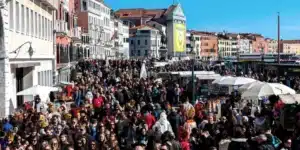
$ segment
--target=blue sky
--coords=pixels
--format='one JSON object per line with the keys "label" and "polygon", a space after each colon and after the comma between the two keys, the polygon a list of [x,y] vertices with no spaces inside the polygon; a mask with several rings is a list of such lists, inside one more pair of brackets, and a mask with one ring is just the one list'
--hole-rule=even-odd
{"label": "blue sky", "polygon": [[[266,37],[277,38],[277,12],[280,12],[281,16],[281,38],[286,39],[300,39],[300,0],[253,0],[249,1],[241,0],[174,0],[175,2],[179,1],[182,6],[187,19],[187,27],[190,29],[205,31],[222,31],[224,30],[230,32],[249,32],[262,34]],[[122,8],[165,8],[172,4],[173,0],[105,0],[105,3],[115,10]]]}

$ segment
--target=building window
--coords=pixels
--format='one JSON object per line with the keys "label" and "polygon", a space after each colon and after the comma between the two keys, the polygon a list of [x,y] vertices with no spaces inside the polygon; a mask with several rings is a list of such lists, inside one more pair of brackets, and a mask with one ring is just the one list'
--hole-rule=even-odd
{"label": "building window", "polygon": [[49,19],[47,23],[48,23],[48,32],[47,30],[48,34],[48,40],[51,41],[52,40],[51,37],[51,31],[52,33],[51,28],[51,24]]}
{"label": "building window", "polygon": [[145,50],[145,54],[143,55],[148,56],[148,50]]}
{"label": "building window", "polygon": [[41,85],[41,72],[38,72],[38,85]]}
{"label": "building window", "polygon": [[39,28],[38,32],[38,36],[41,38],[42,37],[41,26],[42,26],[41,23],[42,25],[41,21],[42,23],[41,16],[39,13],[38,18],[38,30]]}
{"label": "building window", "polygon": [[19,23],[20,19],[19,21],[20,17],[19,19],[20,13],[20,11],[19,8],[20,10],[19,6],[19,2],[16,2],[16,16],[15,14],[16,18],[16,30],[19,31],[20,31],[20,21]]}
{"label": "building window", "polygon": [[137,50],[137,56],[140,56],[140,50]]}
{"label": "building window", "polygon": [[37,12],[35,12],[34,23],[35,23],[34,27],[35,25],[34,29],[35,27],[34,31],[36,38],[38,35],[38,17]]}
{"label": "building window", "polygon": [[138,45],[140,45],[140,40],[138,40]]}
{"label": "building window", "polygon": [[29,32],[29,28],[30,24],[29,23],[30,17],[29,12],[29,8],[26,8],[26,33],[28,36]]}
{"label": "building window", "polygon": [[131,45],[135,44],[134,43],[133,39],[132,41],[131,39]]}
{"label": "building window", "polygon": [[30,17],[31,15],[30,19],[30,23],[29,23],[31,27],[30,34],[31,35],[33,36],[34,34],[34,25],[35,25],[34,21],[33,10],[30,10]]}
{"label": "building window", "polygon": [[42,15],[41,20],[41,29],[42,29],[41,33],[41,37],[44,38],[45,36],[44,29],[45,31],[44,18]]}
{"label": "building window", "polygon": [[145,45],[148,45],[148,41],[146,39],[145,41]]}
{"label": "building window", "polygon": [[53,41],[52,36],[53,38],[53,25],[51,20],[50,23],[50,41]]}
{"label": "building window", "polygon": [[48,19],[45,18],[45,39],[48,40],[49,40],[49,34],[48,36],[49,32],[49,28],[48,24],[49,26]]}
{"label": "building window", "polygon": [[9,25],[10,29],[14,29],[14,3],[15,2],[11,1],[9,3]]}
{"label": "building window", "polygon": [[24,5],[21,5],[21,32],[23,32],[24,34],[25,30],[25,16],[23,15],[27,14],[25,12]]}

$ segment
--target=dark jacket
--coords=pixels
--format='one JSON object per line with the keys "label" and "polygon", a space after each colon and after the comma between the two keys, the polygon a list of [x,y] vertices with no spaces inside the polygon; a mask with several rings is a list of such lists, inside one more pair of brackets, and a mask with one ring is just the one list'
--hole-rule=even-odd
{"label": "dark jacket", "polygon": [[258,150],[275,150],[275,148],[272,144],[264,143],[266,144],[262,144],[257,147]]}
{"label": "dark jacket", "polygon": [[230,143],[228,147],[228,150],[250,150],[250,147],[248,143],[247,144],[247,139],[243,138],[232,138]]}

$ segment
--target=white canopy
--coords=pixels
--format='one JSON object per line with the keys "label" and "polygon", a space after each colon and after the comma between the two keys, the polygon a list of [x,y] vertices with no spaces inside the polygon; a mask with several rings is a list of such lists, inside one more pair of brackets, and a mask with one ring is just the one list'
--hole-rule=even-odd
{"label": "white canopy", "polygon": [[235,86],[239,86],[249,83],[255,82],[256,80],[251,78],[239,77],[233,77],[231,78],[226,78],[219,82],[217,83],[220,85],[224,85]]}
{"label": "white canopy", "polygon": [[212,84],[217,84],[221,81],[228,78],[232,78],[232,76],[222,76],[218,78],[213,81]]}
{"label": "white canopy", "polygon": [[297,103],[300,104],[300,94],[289,94],[285,95],[279,95],[281,101],[285,104],[293,104]]}
{"label": "white canopy", "polygon": [[217,84],[221,81],[228,78],[232,78],[232,76],[224,76],[220,77],[216,79],[211,83],[213,84]]}
{"label": "white canopy", "polygon": [[52,87],[46,86],[37,85],[33,86],[29,88],[24,90],[17,93],[17,95],[30,96],[40,95],[41,100],[43,101],[47,100],[48,97],[50,92],[59,91],[59,88],[57,87]]}
{"label": "white canopy", "polygon": [[154,67],[163,67],[169,64],[168,62],[154,62]]}
{"label": "white canopy", "polygon": [[245,84],[240,87],[239,86],[239,90],[240,92],[244,92],[254,86],[260,84],[264,84],[264,83],[260,81],[256,81],[254,82]]}
{"label": "white canopy", "polygon": [[195,76],[200,80],[214,80],[221,77],[221,75],[219,74],[211,74],[213,75],[209,74],[200,74]]}
{"label": "white canopy", "polygon": [[242,98],[250,98],[254,100],[254,99],[258,99],[265,96],[275,95],[288,94],[294,94],[296,93],[295,90],[292,89],[282,84],[276,83],[264,83],[262,84],[258,84],[253,86],[247,90],[242,94]]}
{"label": "white canopy", "polygon": [[[215,72],[213,71],[194,71],[194,75],[196,76],[201,75],[215,75]],[[175,72],[177,73],[182,77],[191,77],[192,75],[192,71],[181,71],[179,72]]]}

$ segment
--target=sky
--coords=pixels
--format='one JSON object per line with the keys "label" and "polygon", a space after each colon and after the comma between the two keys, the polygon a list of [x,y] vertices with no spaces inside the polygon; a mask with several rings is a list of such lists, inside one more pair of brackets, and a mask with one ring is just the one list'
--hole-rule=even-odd
{"label": "sky", "polygon": [[117,10],[121,8],[166,8],[175,2],[175,3],[180,2],[187,19],[187,28],[195,30],[204,31],[220,32],[224,31],[231,32],[239,32],[258,33],[263,35],[266,37],[277,39],[277,12],[280,12],[281,32],[281,39],[300,39],[300,0],[225,0],[105,0],[105,3],[114,10]]}

